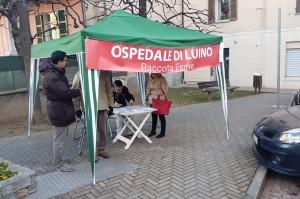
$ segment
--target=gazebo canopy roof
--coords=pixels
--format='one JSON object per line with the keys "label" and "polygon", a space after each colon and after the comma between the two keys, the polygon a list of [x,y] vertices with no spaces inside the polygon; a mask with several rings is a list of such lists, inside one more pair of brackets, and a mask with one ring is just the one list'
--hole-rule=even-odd
{"label": "gazebo canopy roof", "polygon": [[74,54],[80,52],[84,52],[84,38],[106,41],[110,41],[136,45],[138,45],[167,48],[184,48],[203,45],[209,45],[218,44],[222,41],[222,37],[199,32],[164,24],[129,13],[119,9],[109,16],[91,26],[71,35],[62,38],[41,43],[32,46],[32,58],[38,58],[49,57],[54,50],[61,50],[67,52],[67,54]]}

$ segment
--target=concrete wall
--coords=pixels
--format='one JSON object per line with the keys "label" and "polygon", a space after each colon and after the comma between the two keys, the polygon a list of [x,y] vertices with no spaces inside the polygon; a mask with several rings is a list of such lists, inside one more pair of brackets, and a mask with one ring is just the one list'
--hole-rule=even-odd
{"label": "concrete wall", "polygon": [[[11,94],[0,95],[0,105],[2,114],[0,114],[0,123],[4,123],[8,121],[11,121],[18,118],[26,118],[28,113],[28,95],[27,91],[23,91],[25,92],[22,92]],[[44,96],[41,91],[41,97],[43,113],[47,114],[46,109],[46,100]],[[25,119],[24,122],[26,121]]]}
{"label": "concrete wall", "polygon": [[196,71],[194,71],[184,72],[184,82],[187,84],[191,84],[195,83],[199,81],[208,81],[213,80],[213,77],[210,76],[210,68],[203,68],[201,69],[200,69]]}

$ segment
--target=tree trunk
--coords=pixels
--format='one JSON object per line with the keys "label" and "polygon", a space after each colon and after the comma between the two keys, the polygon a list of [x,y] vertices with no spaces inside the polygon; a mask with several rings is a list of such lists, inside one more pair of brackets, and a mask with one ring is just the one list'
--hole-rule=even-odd
{"label": "tree trunk", "polygon": [[19,25],[19,30],[20,32],[18,34],[20,41],[16,43],[17,42],[15,42],[17,50],[19,54],[23,56],[25,66],[25,70],[26,78],[29,79],[30,67],[31,50],[32,40],[30,28],[29,17],[28,9],[25,4],[26,2],[27,4],[26,0],[23,1],[25,2],[20,1],[17,5],[17,14],[19,22],[18,27]]}
{"label": "tree trunk", "polygon": [[[17,2],[16,10],[17,11],[12,13],[13,17],[18,20],[11,20],[12,34],[14,38],[14,41],[18,54],[23,57],[25,68],[25,72],[27,83],[27,88],[29,88],[30,70],[31,52],[32,38],[30,28],[29,18],[28,3],[26,0]],[[37,116],[41,116],[42,112],[39,90],[37,90],[35,102],[35,112],[39,115]],[[19,20],[19,22],[20,23],[15,22]]]}

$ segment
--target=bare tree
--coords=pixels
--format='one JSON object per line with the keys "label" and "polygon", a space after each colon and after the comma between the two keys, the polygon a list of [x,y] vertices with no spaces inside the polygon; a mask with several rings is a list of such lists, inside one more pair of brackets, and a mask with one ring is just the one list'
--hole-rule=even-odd
{"label": "bare tree", "polygon": [[[73,6],[82,2],[79,0],[72,4],[71,4],[69,0],[0,0],[0,18],[5,17],[7,18],[11,28],[11,32],[18,55],[22,56],[24,61],[25,67],[25,73],[28,84],[29,80],[30,64],[31,52],[31,48],[34,38],[38,36],[38,34],[43,34],[48,31],[51,31],[53,28],[44,31],[33,36],[30,29],[29,15],[30,11],[30,5],[35,5],[39,6],[43,4],[51,4],[53,9],[53,6],[59,4],[64,6],[68,16],[72,17],[74,24],[74,28],[78,27],[77,20],[81,24],[83,24],[82,20],[80,15],[74,11]],[[40,97],[37,93],[36,105],[35,109],[38,114],[42,113]],[[56,29],[59,25],[58,23]],[[73,11],[72,13],[69,11]]]}
{"label": "bare tree", "polygon": [[130,12],[144,17],[153,19],[165,24],[168,24],[180,27],[190,28],[191,29],[207,33],[216,31],[216,26],[208,23],[208,9],[198,9],[193,6],[189,0],[85,0],[86,6],[92,6],[100,9],[102,12],[99,11],[99,15],[96,17],[100,18],[104,17],[105,13],[109,14],[115,10],[120,9],[126,10]]}

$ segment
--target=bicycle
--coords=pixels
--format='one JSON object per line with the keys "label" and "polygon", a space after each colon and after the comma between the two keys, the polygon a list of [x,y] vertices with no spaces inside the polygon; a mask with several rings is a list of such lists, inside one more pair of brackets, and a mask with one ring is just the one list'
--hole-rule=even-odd
{"label": "bicycle", "polygon": [[[77,152],[80,156],[82,155],[83,145],[87,132],[86,127],[84,115],[82,115],[81,118],[80,118],[76,116],[76,123],[74,135],[73,140],[76,141],[78,140],[77,148]],[[113,137],[112,132],[112,130],[109,122],[109,118],[113,118],[112,115],[108,115],[106,127],[106,133],[109,129],[110,133],[110,136]],[[82,126],[80,129],[79,134],[77,137],[77,131],[78,125],[79,127],[81,122]]]}
{"label": "bicycle", "polygon": [[[76,141],[78,140],[77,149],[77,154],[81,156],[82,154],[83,144],[87,133],[85,123],[84,116],[80,117],[82,118],[76,118],[76,125],[75,129],[74,136],[73,140]],[[81,126],[79,133],[79,136],[77,136],[77,129],[79,125],[77,124],[81,123],[82,124],[82,128]]]}

